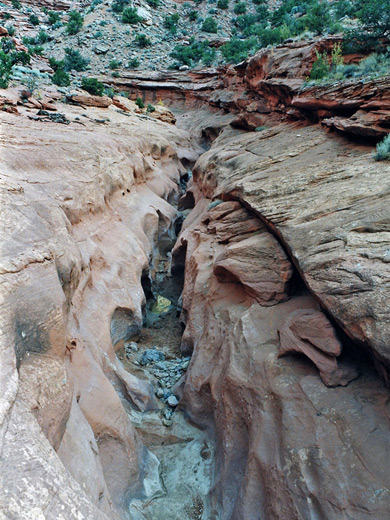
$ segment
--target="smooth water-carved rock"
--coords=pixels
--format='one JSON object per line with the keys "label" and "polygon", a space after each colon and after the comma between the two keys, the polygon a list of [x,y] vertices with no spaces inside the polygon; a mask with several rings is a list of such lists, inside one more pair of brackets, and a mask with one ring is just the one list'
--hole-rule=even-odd
{"label": "smooth water-carved rock", "polygon": [[311,309],[294,311],[279,331],[280,343],[279,357],[292,353],[301,353],[307,356],[318,368],[322,379],[326,385],[331,387],[340,385],[345,386],[358,376],[357,370],[352,366],[345,366],[339,363],[337,359],[342,354],[342,344],[336,335],[332,325],[323,313],[319,311]]}
{"label": "smooth water-carved rock", "polygon": [[[186,220],[172,256],[180,267],[186,252],[182,319],[186,327],[181,350],[193,353],[180,401],[192,420],[214,434],[217,441],[217,458],[212,515],[223,520],[241,520],[285,518],[310,520],[314,518],[340,519],[387,520],[389,506],[388,437],[387,414],[388,391],[367,359],[358,357],[363,339],[367,350],[387,363],[388,320],[384,312],[388,278],[385,259],[389,239],[385,231],[388,196],[386,168],[378,168],[371,158],[371,150],[350,147],[313,127],[301,128],[284,126],[259,134],[219,135],[211,149],[199,159],[193,171],[197,188],[196,205]],[[252,227],[248,222],[261,216],[268,233],[288,255],[297,270],[290,289],[290,299],[268,306],[261,305],[234,276],[229,280],[218,273],[218,258],[225,258],[226,252],[249,239],[244,232],[242,237],[235,225],[220,224],[228,213],[242,215],[244,204],[248,221],[240,224],[250,237],[262,235],[261,229]],[[262,255],[255,255],[245,269],[238,272],[244,281],[254,272],[266,279],[274,275]],[[353,341],[340,362],[341,344],[320,308],[319,302]],[[361,376],[345,374],[343,361],[351,362],[351,351],[358,360]],[[306,356],[279,356],[283,348],[304,350]],[[278,255],[274,257],[276,272],[281,272],[288,256]],[[329,389],[320,378],[331,384],[350,384]],[[308,353],[321,370],[307,360]],[[221,218],[213,219],[213,212],[220,213]]]}
{"label": "smooth water-carved rock", "polygon": [[[28,119],[29,109],[21,106],[19,115],[1,112],[8,134],[1,144],[0,194],[2,207],[0,277],[1,291],[0,446],[1,456],[0,516],[11,519],[30,517],[108,519],[129,518],[129,504],[136,498],[141,499],[156,493],[156,458],[146,450],[130,420],[127,410],[144,411],[156,408],[153,385],[127,372],[113,350],[139,333],[145,296],[141,280],[151,260],[159,261],[159,239],[164,240],[178,215],[167,199],[179,197],[180,176],[186,172],[178,158],[196,156],[188,134],[160,121],[149,120],[147,131],[136,115],[120,113],[117,109],[58,105],[70,124],[62,125]],[[107,124],[99,124],[103,117]]]}

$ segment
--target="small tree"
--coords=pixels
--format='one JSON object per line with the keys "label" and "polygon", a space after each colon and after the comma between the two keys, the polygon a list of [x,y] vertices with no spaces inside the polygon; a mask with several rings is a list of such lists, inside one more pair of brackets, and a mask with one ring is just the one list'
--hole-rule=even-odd
{"label": "small tree", "polygon": [[164,19],[164,27],[169,30],[170,34],[176,34],[177,30],[177,25],[179,21],[179,14],[175,13],[175,14],[167,16]]}
{"label": "small tree", "polygon": [[79,72],[85,70],[89,62],[89,60],[83,57],[78,50],[70,48],[65,48],[65,54],[64,67],[66,71],[75,70]]}
{"label": "small tree", "polygon": [[139,47],[144,48],[150,46],[152,43],[150,39],[144,34],[140,34],[136,36],[135,41],[135,42]]}
{"label": "small tree", "polygon": [[29,19],[30,23],[34,26],[38,26],[40,23],[39,19],[35,14],[31,14],[29,17]]}
{"label": "small tree", "polygon": [[216,33],[218,32],[218,28],[217,23],[212,17],[208,17],[204,20],[201,30],[208,33]]}
{"label": "small tree", "polygon": [[59,22],[60,22],[61,17],[59,13],[55,11],[49,11],[48,14],[48,23],[53,26]]}
{"label": "small tree", "polygon": [[217,5],[218,8],[223,10],[228,9],[229,5],[229,0],[218,0]]}
{"label": "small tree", "polygon": [[82,80],[81,88],[86,91],[92,95],[102,96],[104,92],[104,85],[95,78],[91,78],[83,77]]}
{"label": "small tree", "polygon": [[142,17],[138,15],[138,12],[136,8],[132,8],[130,7],[125,9],[124,8],[122,15],[122,22],[128,24],[137,24],[142,22],[143,18]]}
{"label": "small tree", "polygon": [[70,85],[70,78],[63,68],[58,68],[53,75],[51,79],[54,84],[61,87],[66,87]]}
{"label": "small tree", "polygon": [[66,27],[66,30],[69,35],[74,35],[78,33],[81,29],[83,25],[84,21],[84,19],[82,15],[77,11],[73,10],[69,12],[69,20]]}
{"label": "small tree", "polygon": [[198,12],[194,10],[192,10],[188,13],[188,17],[191,22],[192,20],[192,22],[197,20],[198,18]]}
{"label": "small tree", "polygon": [[244,2],[240,2],[236,4],[234,8],[234,12],[235,14],[240,15],[245,14],[247,10],[246,3]]}

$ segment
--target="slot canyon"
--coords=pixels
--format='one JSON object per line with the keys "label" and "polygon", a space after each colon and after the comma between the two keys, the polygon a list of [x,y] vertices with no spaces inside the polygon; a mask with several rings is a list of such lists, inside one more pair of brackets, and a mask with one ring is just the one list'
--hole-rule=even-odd
{"label": "slot canyon", "polygon": [[46,104],[56,106],[68,124],[62,124],[22,104],[15,91],[0,90],[1,116],[0,184],[1,188],[0,519],[11,520],[388,520],[390,512],[389,372],[390,360],[390,172],[388,164],[371,159],[375,142],[389,131],[390,92],[383,80],[351,84],[347,93],[338,86],[300,88],[317,50],[332,43],[327,39],[308,45],[291,45],[264,51],[223,73],[199,72],[133,73],[105,81],[151,103],[164,98],[164,106],[149,114],[133,112],[134,103],[125,97],[69,96],[66,104],[48,90]]}

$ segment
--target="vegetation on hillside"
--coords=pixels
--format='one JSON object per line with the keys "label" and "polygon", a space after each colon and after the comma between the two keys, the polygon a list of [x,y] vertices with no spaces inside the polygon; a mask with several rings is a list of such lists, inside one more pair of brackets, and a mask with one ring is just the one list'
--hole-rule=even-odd
{"label": "vegetation on hillside", "polygon": [[[87,8],[62,12],[30,7],[13,0],[14,6],[25,15],[25,19],[36,32],[30,31],[22,38],[29,55],[55,56],[56,63],[52,80],[62,87],[70,83],[73,72],[82,72],[88,67],[97,72],[106,67],[106,72],[118,77],[121,69],[148,68],[152,59],[160,67],[180,68],[210,66],[238,63],[262,48],[279,44],[288,39],[298,39],[330,34],[344,34],[342,46],[336,46],[332,54],[318,54],[308,80],[317,82],[341,80],[358,77],[377,77],[388,73],[390,60],[390,0],[337,0],[330,2],[322,0],[282,0],[275,5],[265,0],[197,0],[174,5],[170,10],[159,0],[144,0],[144,4],[137,8],[128,0],[111,0],[110,5],[98,0],[93,0]],[[8,70],[15,57],[7,56],[13,50],[7,48],[8,42],[3,37],[4,43],[1,72],[4,85],[13,74]],[[370,56],[357,65],[343,64],[342,53],[363,49]],[[12,13],[7,10],[1,15],[11,36],[21,37],[16,32]],[[99,41],[106,50],[92,52]],[[88,13],[98,13],[91,24]]]}

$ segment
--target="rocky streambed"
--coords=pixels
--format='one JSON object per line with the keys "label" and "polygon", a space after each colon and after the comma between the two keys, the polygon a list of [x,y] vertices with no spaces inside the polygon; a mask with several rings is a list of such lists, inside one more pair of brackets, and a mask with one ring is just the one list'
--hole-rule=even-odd
{"label": "rocky streambed", "polygon": [[[10,113],[3,114],[7,134],[0,135],[2,150],[1,191],[3,212],[1,274],[2,293],[0,431],[0,515],[7,519],[76,519],[190,520],[319,519],[333,520],[387,520],[390,502],[388,460],[388,390],[384,384],[389,368],[387,295],[389,291],[387,211],[390,196],[386,166],[371,162],[371,148],[328,135],[315,125],[276,125],[249,133],[236,130],[220,120],[213,132],[213,114],[192,117],[197,131],[191,131],[191,115],[187,116],[186,130],[111,106],[103,123],[98,108],[90,107],[81,127],[77,122],[86,108],[63,106],[69,125],[30,120]],[[214,138],[207,152],[195,143],[197,134]],[[185,196],[180,185],[188,179],[187,166],[196,162]]]}

